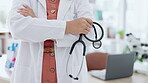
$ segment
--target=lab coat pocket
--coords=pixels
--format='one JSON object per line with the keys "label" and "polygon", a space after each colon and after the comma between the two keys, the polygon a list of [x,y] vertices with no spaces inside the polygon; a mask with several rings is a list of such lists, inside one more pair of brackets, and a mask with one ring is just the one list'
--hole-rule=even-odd
{"label": "lab coat pocket", "polygon": [[17,66],[15,73],[18,73],[14,75],[17,75],[15,77],[15,81],[13,82],[18,83],[30,83],[30,81],[31,77],[30,79],[31,72],[31,68],[26,66],[19,66],[21,65]]}

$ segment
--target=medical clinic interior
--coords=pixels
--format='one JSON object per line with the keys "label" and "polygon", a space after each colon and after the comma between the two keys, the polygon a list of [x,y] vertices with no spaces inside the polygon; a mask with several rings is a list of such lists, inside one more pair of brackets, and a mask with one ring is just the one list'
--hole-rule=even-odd
{"label": "medical clinic interior", "polygon": [[[91,6],[94,19],[92,20],[95,22],[92,27],[95,27],[95,33],[99,33],[93,38],[95,40],[96,36],[101,38],[101,40],[92,42],[91,46],[86,46],[86,52],[84,57],[86,58],[87,70],[88,70],[87,77],[88,83],[148,83],[148,0],[89,0]],[[12,3],[13,0],[0,0],[0,83],[10,83],[10,78],[15,67],[15,62],[17,61],[18,53],[21,41],[18,39],[13,38],[11,34],[6,21],[7,21],[8,14],[11,7]],[[81,72],[81,68],[80,70],[80,74]]]}

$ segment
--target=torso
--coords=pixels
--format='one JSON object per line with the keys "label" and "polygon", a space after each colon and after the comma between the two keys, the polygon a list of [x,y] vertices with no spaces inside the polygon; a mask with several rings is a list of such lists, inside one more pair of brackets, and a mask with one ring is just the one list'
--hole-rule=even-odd
{"label": "torso", "polygon": [[[46,40],[44,43],[44,51],[43,60],[43,64],[42,69],[43,67],[42,72],[42,83],[57,83],[57,77],[56,66],[56,62],[54,48],[54,41],[50,40]],[[47,19],[50,20],[56,20],[57,18],[57,14],[60,0],[46,0],[47,14]]]}

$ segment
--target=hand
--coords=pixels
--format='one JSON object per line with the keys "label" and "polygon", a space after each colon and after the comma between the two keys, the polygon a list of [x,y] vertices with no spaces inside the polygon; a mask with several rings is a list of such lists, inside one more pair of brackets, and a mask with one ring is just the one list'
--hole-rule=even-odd
{"label": "hand", "polygon": [[69,34],[69,33],[72,34],[76,34],[74,35],[81,34],[88,34],[90,31],[91,26],[92,28],[93,21],[91,19],[85,18],[80,18],[72,21],[68,21],[66,25],[66,32],[64,33]]}
{"label": "hand", "polygon": [[22,8],[18,9],[17,13],[19,13],[24,16],[31,16],[32,18],[36,18],[35,13],[34,14],[33,9],[26,5],[23,5],[24,8]]}

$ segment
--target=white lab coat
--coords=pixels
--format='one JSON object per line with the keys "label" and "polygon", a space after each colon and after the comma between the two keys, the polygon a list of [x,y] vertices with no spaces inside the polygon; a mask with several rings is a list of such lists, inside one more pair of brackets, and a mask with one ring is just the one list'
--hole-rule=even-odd
{"label": "white lab coat", "polygon": [[[88,0],[60,0],[60,2],[57,20],[47,20],[46,9],[46,0],[13,0],[12,8],[11,9],[8,18],[7,22],[10,29],[11,35],[12,33],[13,38],[18,39],[21,41],[20,45],[19,52],[15,66],[14,70],[11,77],[11,83],[41,83],[42,73],[42,69],[43,51],[44,41],[48,39],[56,39],[55,48],[56,63],[57,71],[58,83],[87,83],[87,71],[86,63],[85,59],[84,62],[82,70],[80,74],[79,79],[78,81],[75,81],[67,76],[66,71],[66,65],[71,45],[78,39],[79,35],[65,34],[66,22],[67,21],[82,17],[92,18],[92,11],[90,7],[89,2]],[[75,75],[77,75],[79,68],[81,64],[82,56],[82,52],[83,48],[81,44],[80,44],[75,47],[72,58],[70,61],[71,64],[68,69],[69,73],[71,73]],[[36,15],[39,18],[33,18],[29,16],[25,17],[17,13],[17,9],[21,8],[23,4],[30,6],[34,11]],[[88,45],[90,45],[86,39],[85,41],[88,47]],[[92,30],[88,35],[91,36],[91,35]]]}

